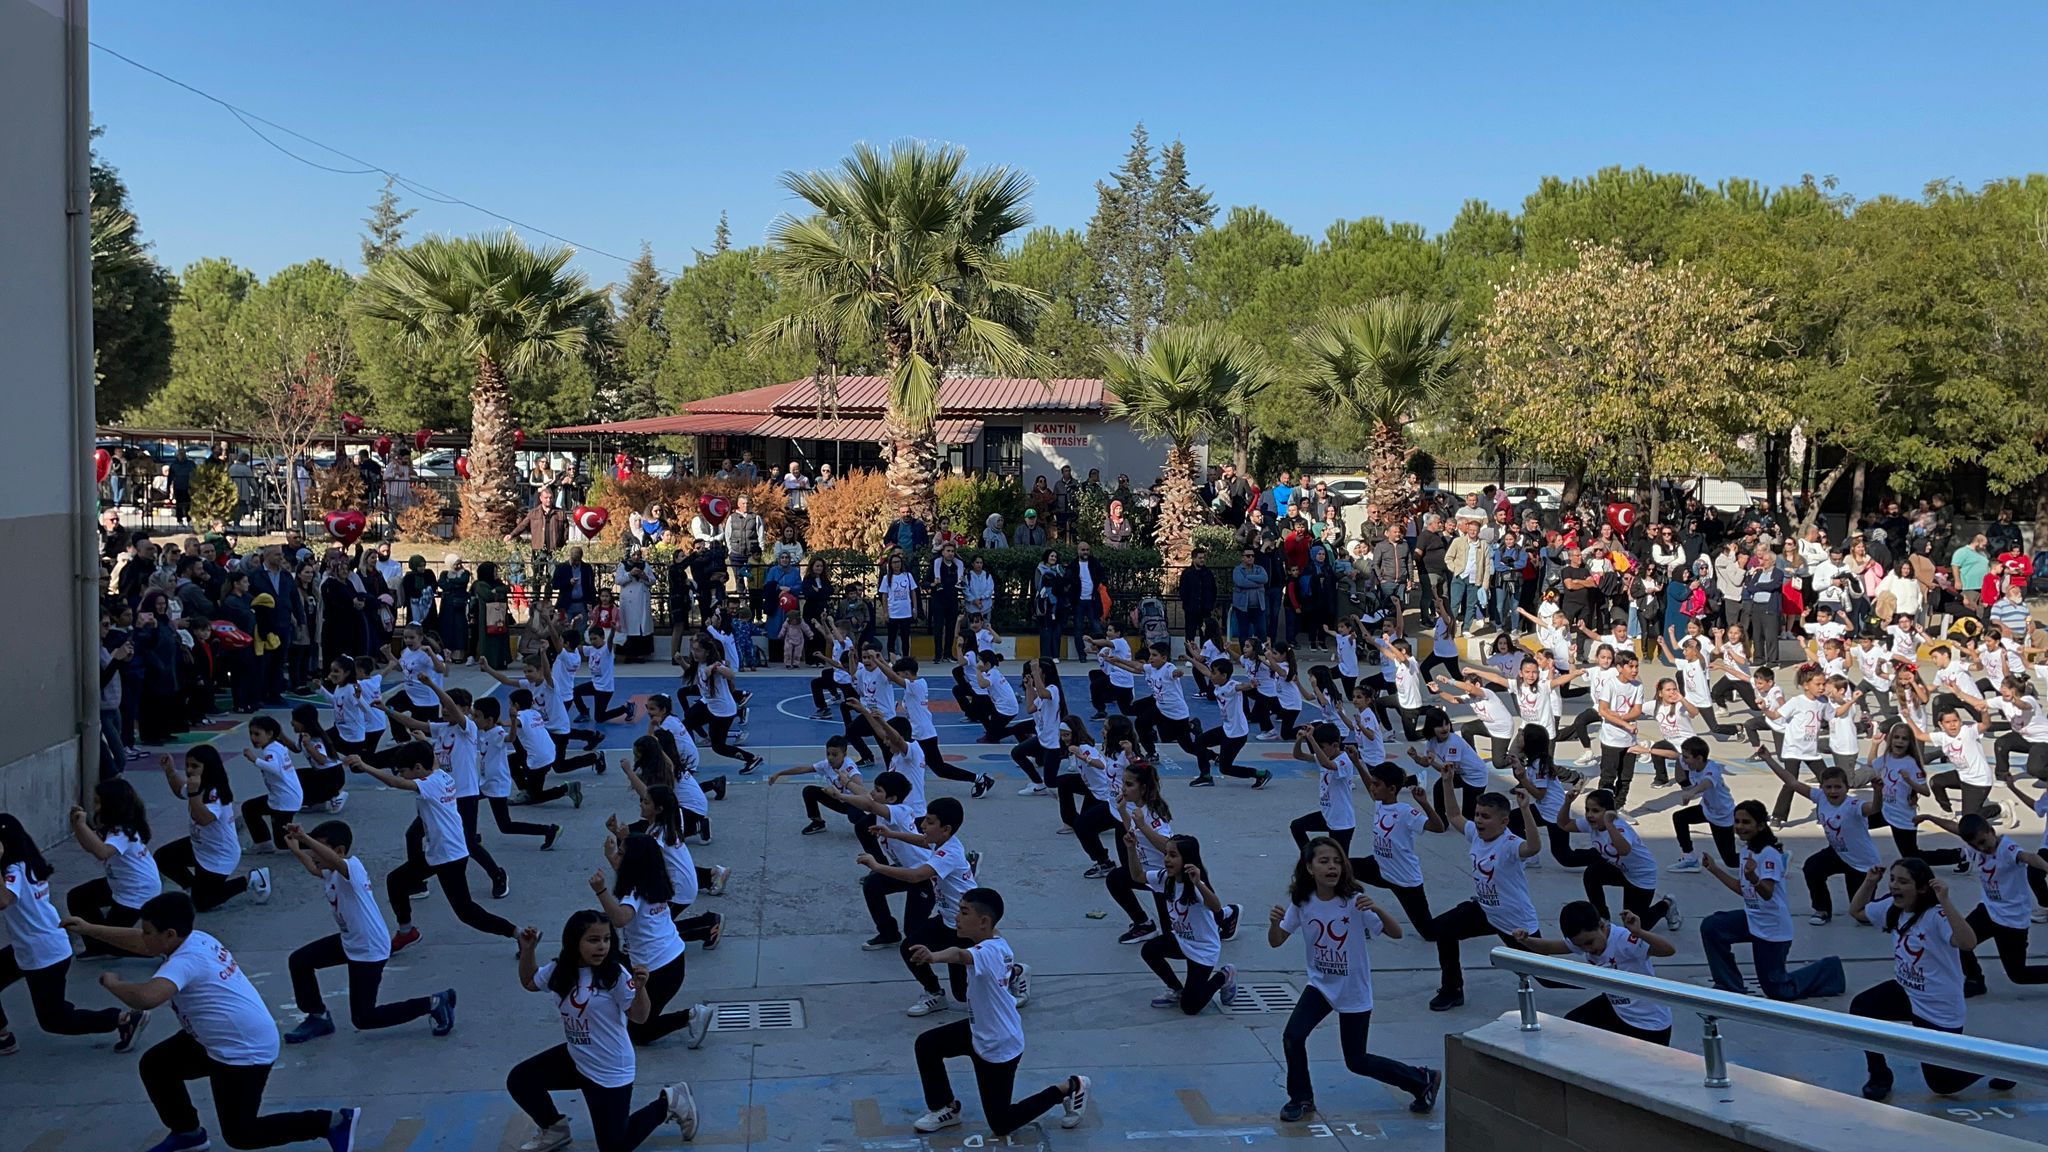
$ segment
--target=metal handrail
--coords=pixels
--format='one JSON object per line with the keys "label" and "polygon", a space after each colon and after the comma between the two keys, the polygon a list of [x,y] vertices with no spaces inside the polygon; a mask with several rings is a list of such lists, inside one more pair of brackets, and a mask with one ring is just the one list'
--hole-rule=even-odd
{"label": "metal handrail", "polygon": [[2011,1079],[2048,1083],[2048,1051],[2028,1046],[1937,1031],[1619,971],[1500,946],[1490,951],[1491,966],[1517,973],[1521,1031],[1541,1031],[1535,996],[1537,977],[1599,992],[1650,1000],[1697,1013],[1702,1021],[1707,1088],[1727,1088],[1729,1084],[1719,1025],[1723,1019],[1818,1036],[1899,1057]]}

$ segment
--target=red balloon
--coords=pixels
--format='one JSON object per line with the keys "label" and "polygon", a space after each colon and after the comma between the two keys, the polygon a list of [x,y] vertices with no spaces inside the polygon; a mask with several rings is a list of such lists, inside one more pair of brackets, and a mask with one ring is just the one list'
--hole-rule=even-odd
{"label": "red balloon", "polygon": [[360,417],[351,413],[344,413],[341,417],[341,427],[345,434],[354,435],[362,431],[365,421]]}
{"label": "red balloon", "polygon": [[361,538],[367,528],[367,519],[362,512],[354,510],[338,510],[327,514],[324,519],[324,523],[331,537],[345,547],[352,545]]}
{"label": "red balloon", "polygon": [[105,483],[111,471],[112,461],[111,453],[103,447],[95,450],[94,458],[96,483]]}
{"label": "red balloon", "polygon": [[519,428],[515,428],[512,433],[512,440],[515,450],[522,448],[526,439],[526,435],[523,430]]}
{"label": "red balloon", "polygon": [[425,451],[429,444],[434,434],[430,428],[422,428],[415,432],[413,439],[416,451]]}
{"label": "red balloon", "polygon": [[1633,502],[1612,502],[1605,506],[1605,520],[1614,530],[1617,535],[1626,535],[1637,519],[1638,511]]}
{"label": "red balloon", "polygon": [[389,459],[393,446],[393,442],[390,436],[384,435],[379,437],[373,442],[372,449],[380,459]]}
{"label": "red balloon", "polygon": [[715,527],[721,524],[730,512],[730,505],[724,497],[706,494],[699,497],[700,512],[711,525]]}
{"label": "red balloon", "polygon": [[780,611],[786,614],[797,611],[800,603],[799,599],[794,592],[785,590],[779,595],[778,602]]}
{"label": "red balloon", "polygon": [[594,538],[602,532],[609,520],[609,510],[603,507],[579,505],[572,511],[571,520],[586,536]]}
{"label": "red balloon", "polygon": [[455,471],[461,478],[466,480],[470,478],[471,473],[469,457],[465,454],[457,457],[453,465]]}

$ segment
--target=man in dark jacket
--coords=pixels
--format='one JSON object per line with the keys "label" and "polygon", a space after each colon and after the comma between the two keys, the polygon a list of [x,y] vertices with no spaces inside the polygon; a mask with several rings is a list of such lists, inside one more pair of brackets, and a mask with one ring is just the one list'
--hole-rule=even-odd
{"label": "man in dark jacket", "polygon": [[586,614],[596,599],[595,576],[593,566],[583,560],[583,551],[580,546],[569,548],[565,561],[555,566],[550,575],[550,584],[553,594],[555,612],[560,619],[570,622]]}
{"label": "man in dark jacket", "polygon": [[1214,574],[1208,565],[1208,551],[1198,546],[1192,553],[1190,563],[1181,573],[1179,591],[1184,617],[1184,638],[1192,643],[1197,637],[1201,623],[1212,618],[1217,602],[1217,586]]}
{"label": "man in dark jacket", "polygon": [[1438,598],[1448,599],[1449,574],[1444,558],[1451,540],[1445,533],[1441,517],[1433,512],[1425,516],[1416,540],[1417,567],[1423,582],[1422,606],[1426,609]]}
{"label": "man in dark jacket", "polygon": [[262,550],[261,563],[250,576],[251,598],[269,594],[273,603],[269,614],[270,630],[277,638],[279,644],[263,653],[259,683],[263,690],[263,705],[282,706],[288,655],[295,636],[294,618],[301,609],[297,580],[284,564],[282,549],[274,544]]}
{"label": "man in dark jacket", "polygon": [[1086,540],[1077,544],[1077,556],[1067,576],[1067,600],[1073,607],[1072,625],[1077,659],[1085,661],[1093,655],[1087,640],[1100,636],[1103,617],[1100,591],[1106,583],[1107,574],[1099,562],[1092,555],[1092,547]]}

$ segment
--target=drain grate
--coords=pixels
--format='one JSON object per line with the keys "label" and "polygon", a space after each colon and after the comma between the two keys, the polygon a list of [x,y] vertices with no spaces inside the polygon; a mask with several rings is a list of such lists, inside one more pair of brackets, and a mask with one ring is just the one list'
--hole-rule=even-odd
{"label": "drain grate", "polygon": [[1271,1013],[1291,1012],[1297,999],[1297,992],[1291,985],[1284,983],[1240,983],[1235,1003],[1223,1005],[1223,1011],[1228,1014]]}
{"label": "drain grate", "polygon": [[802,1029],[806,1025],[802,1001],[795,999],[712,1003],[711,1032],[732,1032],[748,1030],[781,1031]]}

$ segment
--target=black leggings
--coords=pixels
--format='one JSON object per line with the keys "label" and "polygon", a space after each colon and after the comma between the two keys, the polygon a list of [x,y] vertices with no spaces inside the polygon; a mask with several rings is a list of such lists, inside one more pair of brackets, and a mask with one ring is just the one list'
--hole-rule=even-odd
{"label": "black leggings", "polygon": [[[1424,1070],[1368,1051],[1371,1011],[1338,1013],[1340,1036],[1346,1067],[1356,1075],[1367,1077],[1419,1096],[1426,1088],[1429,1080]],[[1309,1035],[1333,1010],[1321,992],[1311,987],[1302,992],[1283,1032],[1283,1046],[1287,1068],[1287,1089],[1290,1103],[1312,1104],[1314,1097],[1306,1050]]]}
{"label": "black leggings", "polygon": [[1107,673],[1099,668],[1089,670],[1090,699],[1097,717],[1105,714],[1108,705],[1114,703],[1122,715],[1132,715],[1134,708],[1134,688],[1129,685],[1120,686],[1113,683]]}
{"label": "black leggings", "polygon": [[1588,901],[1592,903],[1603,918],[1611,918],[1605,889],[1615,885],[1623,889],[1624,908],[1640,917],[1644,928],[1653,930],[1664,918],[1668,911],[1669,902],[1656,900],[1656,891],[1629,884],[1619,867],[1600,858],[1588,864],[1582,873],[1582,883]]}
{"label": "black leggings", "polygon": [[[1853,1015],[1874,1019],[1908,1023],[1931,1030],[1960,1034],[1961,1028],[1944,1028],[1931,1024],[1913,1013],[1908,992],[1895,980],[1888,980],[1856,994],[1849,1008]],[[1937,1094],[1951,1095],[1984,1078],[1980,1074],[1923,1063],[1922,1072],[1928,1088]],[[1881,1053],[1865,1052],[1870,1077],[1890,1083],[1892,1076],[1885,1057]]]}
{"label": "black leggings", "polygon": [[1928,783],[1936,802],[1944,812],[1954,811],[1949,794],[1951,790],[1959,790],[1961,794],[1961,811],[1963,815],[1984,812],[1991,790],[1989,786],[1972,785],[1962,781],[1958,772],[1954,770],[1949,770],[1931,776]]}
{"label": "black leggings", "polygon": [[[1117,817],[1107,804],[1088,794],[1083,784],[1078,790],[1082,797],[1081,805],[1071,820],[1066,821],[1089,858],[1096,864],[1110,863],[1110,854],[1102,842],[1102,835],[1119,828]],[[1065,806],[1069,779],[1079,779],[1070,775],[1061,777],[1060,786],[1063,807]]]}
{"label": "black leggings", "polygon": [[[492,813],[497,830],[503,835],[521,835],[547,837],[552,830],[552,826],[512,820],[509,797],[485,797]],[[465,825],[474,832],[476,818],[472,811],[465,811]],[[470,803],[479,798],[463,798],[459,803]]]}
{"label": "black leggings", "polygon": [[[35,1018],[41,1030],[50,1035],[85,1035],[115,1032],[122,1012],[116,1008],[89,1010],[79,1009],[67,997],[66,978],[72,962],[70,956],[41,969],[23,970],[18,965],[16,948],[10,946],[0,950],[0,991],[18,981],[26,981]],[[8,1031],[8,1021],[4,1008],[0,1006],[0,1034]]]}
{"label": "black leggings", "polygon": [[514,784],[523,796],[519,803],[523,806],[545,803],[569,794],[569,787],[564,784],[548,786],[545,782],[549,772],[553,770],[553,764],[529,768],[527,757],[523,749],[515,747],[511,750],[508,760],[508,765]]}
{"label": "black leggings", "polygon": [[181,1031],[145,1052],[138,1065],[142,1082],[161,1123],[173,1133],[196,1132],[202,1126],[186,1086],[189,1081],[202,1078],[209,1080],[220,1127],[219,1135],[230,1147],[240,1149],[264,1148],[325,1140],[332,1124],[333,1113],[325,1109],[259,1115],[272,1064],[227,1065],[213,1059],[190,1032]]}
{"label": "black leggings", "polygon": [[253,845],[269,840],[280,851],[286,847],[285,826],[297,819],[297,813],[281,811],[270,807],[266,796],[259,796],[243,803],[241,810],[244,825],[248,830]]}
{"label": "black leggings", "polygon": [[1326,817],[1320,810],[1300,817],[1290,823],[1290,831],[1299,849],[1305,849],[1312,835],[1326,835],[1337,841],[1344,849],[1347,856],[1356,828],[1334,829],[1329,828]]}
{"label": "black leggings", "polygon": [[1148,758],[1156,760],[1158,753],[1158,742],[1162,735],[1192,756],[1199,755],[1194,739],[1192,717],[1176,719],[1164,717],[1153,698],[1147,697],[1134,702],[1136,735]]}
{"label": "black leggings", "polygon": [[933,735],[915,741],[923,753],[927,770],[939,778],[956,782],[975,783],[979,779],[976,773],[947,762],[937,736]]}
{"label": "black leggings", "polygon": [[836,680],[832,671],[829,667],[810,682],[810,690],[815,710],[822,712],[826,710],[825,693],[830,692],[842,701],[849,692],[849,686]]}
{"label": "black leggings", "polygon": [[[1772,818],[1781,823],[1789,818],[1793,800],[1805,789],[1803,785],[1798,791],[1791,785],[1782,784],[1773,806]],[[1809,775],[1817,782],[1825,763],[1819,759],[1784,760],[1784,766],[1795,779]]]}
{"label": "black leggings", "polygon": [[1120,837],[1116,839],[1117,866],[1103,879],[1112,899],[1129,918],[1133,927],[1149,924],[1165,925],[1170,923],[1163,894],[1147,890],[1152,900],[1157,917],[1147,912],[1137,898],[1139,887],[1130,872],[1129,850]]}
{"label": "black leggings", "polygon": [[730,733],[737,719],[737,713],[729,716],[716,716],[700,700],[689,705],[687,721],[691,728],[703,727],[708,729],[710,743],[714,752],[721,756],[745,763],[754,762],[752,755],[731,742]]}
{"label": "black leggings", "polygon": [[438,865],[430,865],[421,860],[409,859],[387,874],[387,898],[401,927],[411,925],[411,891],[431,877],[439,879],[445,899],[459,921],[481,932],[507,938],[516,937],[516,929],[510,922],[489,912],[476,903],[470,893],[467,881],[468,856]]}
{"label": "black leggings", "polygon": [[[1188,959],[1175,936],[1167,931],[1144,942],[1141,948],[1141,955],[1147,965],[1162,981],[1168,990],[1178,995],[1180,1010],[1190,1016],[1200,1013],[1222,989],[1228,977],[1217,968]],[[1185,981],[1173,970],[1173,960],[1184,960],[1188,966]]]}
{"label": "black leggings", "polygon": [[1625,810],[1631,783],[1635,772],[1637,754],[1627,748],[1601,744],[1600,749],[1600,786],[1613,792],[1617,810]]}
{"label": "black leggings", "polygon": [[[1909,857],[1920,859],[1932,868],[1961,863],[1964,857],[1960,846],[1935,849],[1921,849],[1918,844],[1918,828],[1904,829],[1894,827],[1890,829],[1896,848],[1902,858]],[[2030,870],[2030,880],[2041,875]],[[2048,900],[2042,900],[2043,904],[2048,904]]]}
{"label": "black leggings", "polygon": [[2001,779],[2011,772],[2011,757],[2014,752],[2025,753],[2030,773],[2037,769],[2048,768],[2048,743],[2029,741],[2017,733],[2007,732],[1999,737],[1994,743],[1996,770]]}
{"label": "black leggings", "polygon": [[679,953],[672,961],[650,972],[648,980],[650,1011],[648,1020],[643,1023],[628,1022],[629,1038],[636,1047],[650,1044],[688,1025],[691,1020],[691,1010],[687,1008],[675,1013],[663,1013],[664,1009],[682,987],[685,977],[687,953]]}
{"label": "black leggings", "polygon": [[428,1016],[433,1001],[428,997],[419,997],[388,1004],[378,1004],[381,981],[387,961],[357,961],[346,958],[341,935],[336,933],[307,944],[290,953],[288,966],[297,1006],[306,1015],[324,1015],[327,1010],[319,985],[318,973],[321,969],[346,966],[348,972],[350,1021],[358,1031],[393,1027]]}
{"label": "black leggings", "polygon": [[1434,918],[1424,885],[1402,886],[1392,884],[1383,877],[1379,861],[1376,857],[1352,858],[1354,875],[1362,883],[1392,891],[1414,930],[1424,942],[1433,942]]}
{"label": "black leggings", "polygon": [[[98,877],[75,886],[66,895],[66,908],[69,913],[89,923],[123,928],[135,926],[140,920],[140,910],[122,905],[113,900],[110,881],[104,877]],[[89,956],[127,956],[131,954],[87,937],[83,952]]]}
{"label": "black leggings", "polygon": [[[910,961],[910,950],[919,944],[931,950],[956,947],[969,948],[974,943],[958,935],[955,929],[947,927],[940,916],[935,913],[923,920],[910,923],[903,941],[899,946],[899,953],[906,967],[927,995],[939,995],[941,991],[939,978],[932,964],[915,964]],[[965,965],[946,965],[951,994],[954,1001],[964,1003],[967,996],[967,969]]]}
{"label": "black leggings", "polygon": [[1724,865],[1731,869],[1738,867],[1738,853],[1733,826],[1712,825],[1700,804],[1692,804],[1673,813],[1672,822],[1680,852],[1689,855],[1693,852],[1693,839],[1691,828],[1695,825],[1706,824],[1709,829],[1718,854]]}
{"label": "black leggings", "polygon": [[1035,737],[1026,741],[1020,737],[1020,742],[1011,752],[1011,758],[1034,784],[1043,785],[1049,780],[1056,784],[1059,776],[1058,767],[1063,757],[1063,751],[1057,747],[1049,748],[1037,742]]}
{"label": "black leggings", "polygon": [[1375,698],[1372,706],[1383,730],[1391,731],[1393,726],[1389,716],[1389,708],[1399,715],[1404,740],[1414,742],[1421,739],[1424,733],[1421,723],[1421,717],[1426,709],[1422,707],[1409,708],[1400,705],[1397,696],[1390,694],[1383,694]]}
{"label": "black leggings", "polygon": [[587,1079],[577,1068],[566,1044],[561,1044],[521,1061],[507,1074],[506,1087],[513,1100],[537,1126],[544,1129],[564,1119],[549,1095],[554,1090],[580,1090],[584,1096],[599,1152],[629,1152],[638,1147],[666,1121],[669,1109],[667,1100],[661,1096],[636,1110],[632,1106],[633,1085],[611,1088],[599,1087]]}
{"label": "black leggings", "polygon": [[921,1032],[914,1042],[914,1054],[928,1109],[938,1111],[956,1102],[944,1062],[949,1057],[966,1057],[971,1060],[986,1122],[996,1136],[1003,1137],[1037,1119],[1067,1097],[1067,1084],[1052,1085],[1015,1102],[1011,1099],[1020,1058],[998,1063],[984,1060],[973,1049],[970,1020],[961,1019]]}
{"label": "black leggings", "polygon": [[189,891],[197,911],[204,912],[218,907],[229,899],[247,890],[247,876],[228,877],[205,870],[197,865],[190,839],[182,838],[163,846],[154,853],[162,878]]}
{"label": "black leggings", "polygon": [[[1552,856],[1560,865],[1570,868],[1584,867],[1588,859],[1598,856],[1589,849],[1572,849],[1570,833],[1561,828],[1553,821],[1543,818],[1539,813],[1537,817],[1539,824],[1546,832],[1548,845]],[[1526,839],[1530,836],[1519,809],[1510,811],[1508,818],[1510,830],[1519,837]]]}
{"label": "black leggings", "polygon": [[1431,668],[1436,667],[1444,668],[1446,677],[1454,681],[1460,680],[1459,660],[1457,656],[1440,656],[1433,653],[1429,656],[1421,658],[1418,665],[1422,678],[1427,682]]}
{"label": "black leggings", "polygon": [[852,708],[848,702],[849,697],[841,696],[840,709],[842,724],[842,734],[856,754],[858,764],[871,763],[875,755],[866,738],[871,730],[864,716]]}
{"label": "black leggings", "polygon": [[633,709],[630,701],[615,708],[609,706],[613,694],[611,690],[599,690],[592,682],[586,681],[577,685],[574,694],[574,699],[579,701],[586,697],[592,698],[594,702],[591,709],[594,724],[604,724],[616,718],[627,717]]}
{"label": "black leggings", "polygon": [[1865,876],[1865,871],[1847,865],[1832,847],[1819,847],[1800,864],[1807,887],[1811,906],[1815,914],[1832,915],[1833,907],[1827,884],[1832,877],[1841,876],[1844,882],[1845,893],[1851,903]]}
{"label": "black leggings", "polygon": [[910,644],[915,622],[912,617],[898,618],[890,617],[886,623],[885,655],[910,655]]}
{"label": "black leggings", "polygon": [[1488,920],[1481,905],[1474,899],[1459,904],[1434,919],[1429,936],[1437,946],[1442,991],[1461,993],[1464,986],[1464,977],[1460,956],[1460,944],[1467,939],[1495,936],[1510,947],[1516,946],[1513,937],[1494,928]]}

